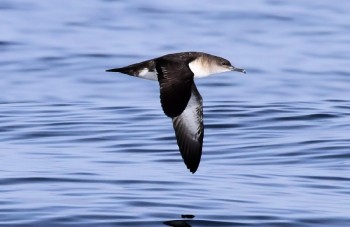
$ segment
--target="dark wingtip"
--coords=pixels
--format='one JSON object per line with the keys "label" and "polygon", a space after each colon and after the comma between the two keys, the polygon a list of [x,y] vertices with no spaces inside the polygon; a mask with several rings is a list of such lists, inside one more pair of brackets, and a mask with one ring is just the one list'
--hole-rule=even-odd
{"label": "dark wingtip", "polygon": [[193,174],[197,171],[198,167],[199,166],[195,167],[189,168],[190,172]]}

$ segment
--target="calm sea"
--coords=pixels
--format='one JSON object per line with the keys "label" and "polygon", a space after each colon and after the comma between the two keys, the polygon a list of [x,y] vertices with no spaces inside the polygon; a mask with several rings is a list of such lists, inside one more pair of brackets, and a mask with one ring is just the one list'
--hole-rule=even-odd
{"label": "calm sea", "polygon": [[[65,0],[36,1],[32,0],[0,0],[0,226],[138,226],[142,227],[165,226],[288,226],[350,226],[350,2],[345,0],[333,1],[276,0],[224,1],[102,0],[73,1]],[[197,81],[197,86],[204,99],[205,134],[202,160],[197,173],[191,174],[186,168],[179,153],[170,119],[163,114],[159,101],[159,88],[158,83],[115,73],[104,73],[105,69],[122,66],[170,53],[190,50],[206,52],[228,58],[234,65],[247,69],[247,74],[225,73]]]}

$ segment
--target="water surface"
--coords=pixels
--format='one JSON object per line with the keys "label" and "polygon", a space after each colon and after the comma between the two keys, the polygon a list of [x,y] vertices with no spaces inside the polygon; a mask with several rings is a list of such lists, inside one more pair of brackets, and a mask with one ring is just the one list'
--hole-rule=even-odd
{"label": "water surface", "polygon": [[[350,226],[350,221],[350,73],[349,2],[313,1],[192,1],[112,1],[100,0],[78,1],[0,1],[0,91],[0,226],[106,225],[116,226]],[[181,160],[170,119],[165,117],[160,107],[158,83],[103,71],[108,68],[122,66],[169,53],[189,50],[203,51],[228,58],[235,65],[246,69],[248,74],[226,73],[195,82],[204,99],[205,135],[202,161],[196,174],[191,174]]]}

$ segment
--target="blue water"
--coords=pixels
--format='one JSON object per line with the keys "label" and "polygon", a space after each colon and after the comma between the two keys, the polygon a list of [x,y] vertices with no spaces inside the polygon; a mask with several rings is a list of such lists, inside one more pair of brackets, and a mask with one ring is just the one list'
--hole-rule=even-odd
{"label": "blue water", "polygon": [[[101,0],[69,1],[1,0],[0,8],[0,226],[194,226],[350,226],[350,24],[350,1],[276,1],[272,0],[224,1],[179,0],[123,1]],[[247,74],[225,73],[197,81],[197,86],[204,99],[205,134],[202,160],[197,173],[191,174],[186,168],[179,153],[170,119],[163,114],[159,101],[159,88],[157,83],[114,73],[104,73],[105,69],[122,66],[170,53],[190,50],[206,52],[228,58],[234,65],[247,69]]]}

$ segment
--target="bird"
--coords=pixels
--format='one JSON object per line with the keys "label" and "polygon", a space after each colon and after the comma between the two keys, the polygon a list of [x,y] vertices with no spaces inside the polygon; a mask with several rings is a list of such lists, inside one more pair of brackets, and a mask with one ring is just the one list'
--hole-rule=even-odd
{"label": "bird", "polygon": [[193,173],[197,171],[200,161],[202,152],[204,132],[203,113],[203,100],[195,84],[194,79],[206,77],[213,74],[234,71],[246,73],[245,69],[235,67],[227,59],[202,52],[192,52],[186,52],[174,53],[133,64],[124,67],[108,69],[107,72],[117,72],[140,78],[151,80],[158,81],[160,89],[160,100],[161,106],[165,115],[172,119],[173,126],[178,146],[184,162],[188,169]]}

